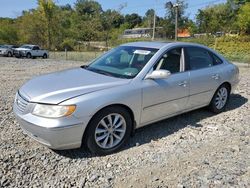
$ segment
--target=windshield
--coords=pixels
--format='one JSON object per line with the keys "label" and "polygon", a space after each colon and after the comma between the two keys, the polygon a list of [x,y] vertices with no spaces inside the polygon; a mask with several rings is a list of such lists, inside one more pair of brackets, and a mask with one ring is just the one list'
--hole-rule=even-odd
{"label": "windshield", "polygon": [[102,74],[104,74],[110,76],[122,78],[129,78],[127,79],[133,78],[139,73],[146,64],[158,50],[159,49],[147,48],[140,47],[126,46],[120,46],[108,52],[96,60],[88,66],[84,67],[88,70]]}
{"label": "windshield", "polygon": [[8,46],[4,45],[0,45],[1,48],[8,48]]}
{"label": "windshield", "polygon": [[32,46],[24,45],[19,48],[33,49],[32,48]]}

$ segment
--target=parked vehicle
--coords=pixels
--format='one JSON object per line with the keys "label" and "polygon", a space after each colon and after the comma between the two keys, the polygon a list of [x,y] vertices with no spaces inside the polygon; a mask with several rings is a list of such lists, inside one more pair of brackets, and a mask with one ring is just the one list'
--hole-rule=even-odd
{"label": "parked vehicle", "polygon": [[42,49],[41,50],[39,46],[35,45],[29,45],[25,44],[27,45],[23,45],[20,47],[15,49],[14,52],[15,57],[21,57],[32,58],[41,57],[45,59],[48,58],[49,54],[47,50]]}
{"label": "parked vehicle", "polygon": [[10,57],[14,56],[13,55],[14,49],[19,47],[15,45],[0,45],[0,55]]}
{"label": "parked vehicle", "polygon": [[239,69],[213,50],[199,44],[174,42],[167,43],[157,42],[137,42],[122,45],[106,53],[86,66],[36,77],[24,84],[17,92],[14,104],[14,112],[23,130],[30,136],[39,142],[53,149],[66,149],[77,148],[83,145],[87,146],[91,152],[101,155],[110,154],[120,149],[128,139],[133,131],[138,128],[166,118],[206,106],[215,113],[219,113],[224,110],[231,94],[239,80]]}

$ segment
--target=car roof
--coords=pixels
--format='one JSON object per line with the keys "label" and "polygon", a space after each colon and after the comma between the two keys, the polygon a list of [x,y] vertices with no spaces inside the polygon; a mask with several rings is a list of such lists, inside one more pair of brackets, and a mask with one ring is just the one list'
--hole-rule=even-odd
{"label": "car roof", "polygon": [[38,45],[26,44],[21,45],[24,46],[36,46]]}
{"label": "car roof", "polygon": [[141,47],[150,48],[154,48],[159,49],[167,45],[169,43],[167,42],[151,42],[147,41],[149,42],[135,42],[127,43],[120,46],[132,46]]}
{"label": "car roof", "polygon": [[6,45],[2,45],[5,46],[10,47],[17,46],[17,45],[5,44]]}
{"label": "car roof", "polygon": [[120,46],[132,46],[141,47],[150,48],[161,49],[161,48],[169,46],[169,47],[172,46],[174,47],[175,45],[182,46],[192,46],[203,47],[208,48],[204,46],[196,43],[182,42],[162,42],[149,41],[145,42],[135,42],[127,43]]}

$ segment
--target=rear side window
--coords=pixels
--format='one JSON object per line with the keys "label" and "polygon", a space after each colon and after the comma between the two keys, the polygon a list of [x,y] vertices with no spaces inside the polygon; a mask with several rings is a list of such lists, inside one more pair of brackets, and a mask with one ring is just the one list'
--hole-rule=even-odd
{"label": "rear side window", "polygon": [[187,66],[189,70],[195,70],[203,68],[205,68],[213,66],[213,61],[214,61],[212,57],[211,56],[208,51],[202,48],[196,47],[187,47],[186,50],[186,61],[188,65]]}
{"label": "rear side window", "polygon": [[216,65],[222,64],[223,62],[219,57],[212,53],[210,53],[213,58],[213,64]]}
{"label": "rear side window", "polygon": [[39,47],[38,46],[34,46],[33,49],[34,50],[39,50]]}

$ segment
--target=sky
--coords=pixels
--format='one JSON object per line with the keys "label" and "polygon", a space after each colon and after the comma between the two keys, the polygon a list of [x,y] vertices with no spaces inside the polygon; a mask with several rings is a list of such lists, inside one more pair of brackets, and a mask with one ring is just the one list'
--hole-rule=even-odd
{"label": "sky", "polygon": [[[142,16],[143,16],[148,9],[152,8],[156,9],[156,15],[163,17],[165,14],[164,4],[170,0],[97,0],[101,5],[104,10],[109,9],[113,9],[118,10],[121,5],[126,5],[121,11],[122,14],[137,13]],[[22,11],[31,9],[37,7],[37,0],[0,0],[0,17],[8,17],[15,18],[21,15]],[[201,9],[207,6],[226,2],[226,0],[185,0],[186,3],[188,3],[188,7],[186,10],[186,14],[189,18],[194,19],[198,9]],[[69,4],[73,6],[76,0],[55,0],[56,4],[61,5]],[[177,0],[172,0],[173,4]]]}

